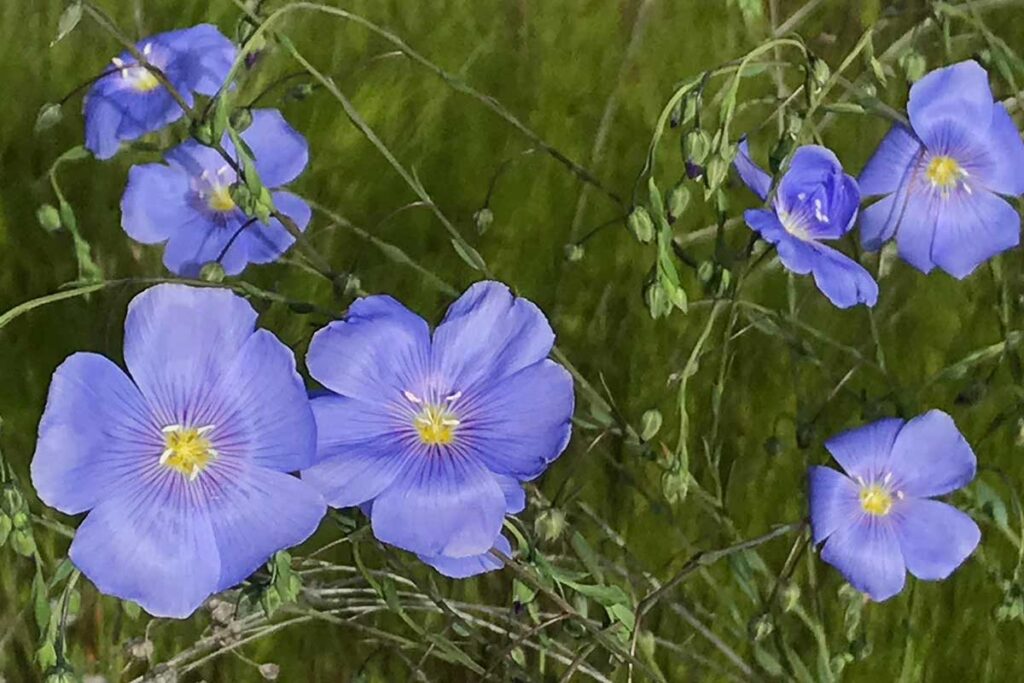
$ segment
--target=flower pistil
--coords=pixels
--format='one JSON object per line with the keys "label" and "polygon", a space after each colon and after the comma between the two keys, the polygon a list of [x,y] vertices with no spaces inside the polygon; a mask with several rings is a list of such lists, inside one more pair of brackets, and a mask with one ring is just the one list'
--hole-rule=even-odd
{"label": "flower pistil", "polygon": [[215,427],[211,425],[195,428],[175,424],[162,428],[166,447],[160,457],[160,464],[177,471],[193,482],[219,454],[207,436]]}

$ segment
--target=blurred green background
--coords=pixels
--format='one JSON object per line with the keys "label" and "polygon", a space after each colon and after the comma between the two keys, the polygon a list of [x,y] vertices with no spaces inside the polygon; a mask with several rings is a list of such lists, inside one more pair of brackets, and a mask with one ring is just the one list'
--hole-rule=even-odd
{"label": "blurred green background", "polygon": [[[955,500],[975,510],[983,529],[983,548],[947,582],[916,582],[888,603],[866,606],[849,639],[839,576],[809,552],[799,558],[794,575],[796,610],[774,610],[771,646],[814,668],[823,644],[832,657],[854,652],[844,680],[1018,681],[1024,673],[1024,621],[994,618],[998,607],[1021,598],[1014,570],[1022,531],[1011,502],[1023,475],[1016,343],[1023,287],[1019,249],[960,283],[940,273],[925,277],[898,261],[885,268],[875,320],[888,377],[867,366],[877,355],[866,310],[834,310],[805,277],[791,280],[771,261],[747,282],[741,297],[784,313],[775,321],[742,306],[721,384],[723,325],[716,325],[689,391],[691,465],[698,481],[711,486],[704,444],[720,447],[725,509],[714,511],[695,494],[672,506],[663,500],[656,452],[676,440],[678,375],[708,317],[706,304],[655,322],[640,294],[654,254],[630,236],[623,224],[656,118],[676,83],[748,52],[786,20],[834,70],[867,28],[880,21],[875,54],[906,34],[905,48],[885,57],[886,81],[875,85],[880,100],[901,109],[908,89],[898,59],[913,44],[933,67],[984,49],[987,42],[967,21],[951,23],[945,44],[925,2],[688,0],[336,0],[331,3],[390,28],[429,59],[498,101],[557,150],[591,170],[622,204],[585,185],[541,149],[509,123],[406,58],[364,28],[336,19],[297,13],[280,26],[302,52],[352,99],[360,113],[503,280],[548,312],[568,360],[635,426],[651,407],[666,416],[662,430],[645,449],[600,426],[581,392],[576,439],[539,484],[608,563],[631,572],[627,588],[642,595],[641,570],[666,580],[695,549],[717,548],[803,517],[805,467],[828,459],[820,443],[841,429],[887,414],[913,415],[935,406],[951,413],[979,455],[982,482]],[[32,133],[37,111],[102,70],[121,46],[88,18],[52,48],[64,1],[5,0],[0,15],[0,313],[79,277],[69,233],[46,233],[36,221],[36,208],[54,200],[46,172],[58,155],[83,141],[79,96],[68,101],[63,122],[41,134]],[[460,290],[481,276],[459,259],[440,223],[416,201],[409,188],[321,88],[301,100],[287,94],[309,80],[284,51],[269,45],[240,95],[242,102],[284,77],[258,101],[278,108],[311,141],[311,164],[294,189],[392,244]],[[0,330],[0,449],[24,485],[52,369],[71,352],[90,349],[118,359],[124,307],[141,286],[127,284],[34,310]],[[105,163],[87,160],[63,166],[58,176],[105,278],[164,277],[159,248],[132,244],[119,228],[119,201],[129,165],[154,156],[136,149]],[[403,680],[409,671],[382,646],[341,625],[306,623],[240,648],[248,660],[279,663],[284,681]],[[792,534],[761,549],[768,574],[758,573],[755,558],[720,563],[669,598],[684,601],[705,626],[755,669],[753,628],[792,545]],[[360,291],[389,293],[435,321],[451,300],[414,269],[401,265],[351,232],[318,215],[308,236],[336,270],[357,275]],[[128,663],[121,642],[144,635],[147,626],[87,586],[69,637],[72,662],[80,672],[129,679],[143,670]],[[0,670],[11,683],[38,679],[31,657],[37,635],[28,605],[33,563],[6,549],[0,551]],[[208,20],[232,36],[240,14],[229,0],[106,0],[100,3],[133,38]],[[659,663],[670,680],[724,680],[742,674],[712,642],[672,609],[658,609],[644,627],[686,652],[682,657],[658,649]],[[886,129],[878,118],[843,114],[817,119],[819,133],[855,174]],[[288,263],[247,269],[244,278],[263,288],[339,311],[343,308],[323,281]],[[277,304],[263,307],[263,322],[300,353],[323,319]],[[742,112],[733,134],[759,126],[774,110],[774,71],[764,71],[741,90]],[[676,228],[688,258],[701,263],[716,256],[713,242],[687,237],[714,223],[715,213],[697,194]],[[511,575],[501,573],[458,584],[442,582],[442,591],[458,599],[509,606]],[[156,661],[165,661],[200,636],[210,619],[202,614],[188,622],[152,626]],[[1024,18],[1016,2],[981,2],[977,11],[997,38],[1019,48]],[[182,678],[212,681],[259,680],[252,664],[228,653]],[[658,181],[669,187],[681,174],[677,133],[667,134]],[[1012,343],[922,389],[929,377],[969,355],[1009,338]],[[38,526],[37,539],[48,562],[62,558],[68,541]],[[466,669],[434,662],[423,670],[428,680],[476,680]],[[691,302],[711,298],[691,268],[681,266]],[[754,149],[765,159],[777,132],[771,123],[754,136]],[[729,216],[755,204],[735,180]],[[494,225],[479,235],[472,216],[488,202]],[[552,559],[568,554],[567,534],[542,546]],[[748,239],[743,226],[730,230],[723,249],[738,250]],[[584,512],[592,509],[622,538],[627,553]],[[867,61],[858,56],[845,77],[871,79]],[[564,668],[550,667],[522,680],[558,679]],[[788,90],[803,83],[798,69],[782,71]],[[492,635],[494,650],[475,646],[482,661],[508,643]],[[339,535],[327,522],[310,549]],[[1005,80],[993,80],[998,98],[1015,95]],[[565,248],[607,223],[587,238],[570,261]],[[377,627],[401,631],[399,620],[380,618]],[[543,513],[536,494],[526,523]],[[529,652],[526,670],[539,672],[535,653]],[[719,425],[712,417],[714,400],[722,401]],[[597,653],[589,664],[607,669]]]}

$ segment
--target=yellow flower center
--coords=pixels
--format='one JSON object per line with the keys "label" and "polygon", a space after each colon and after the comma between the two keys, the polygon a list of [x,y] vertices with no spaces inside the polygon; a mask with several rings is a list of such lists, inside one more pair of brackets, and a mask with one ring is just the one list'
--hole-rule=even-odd
{"label": "yellow flower center", "polygon": [[160,464],[177,471],[192,481],[218,456],[207,435],[214,429],[213,425],[196,428],[186,427],[179,425],[171,425],[163,429],[165,448],[160,458]]}
{"label": "yellow flower center", "polygon": [[862,509],[869,514],[877,516],[884,516],[890,512],[893,502],[892,496],[888,490],[877,484],[861,487],[859,496]]}
{"label": "yellow flower center", "polygon": [[422,443],[429,445],[449,445],[454,441],[455,435],[459,422],[450,411],[443,407],[431,405],[426,405],[414,421],[415,426]]}
{"label": "yellow flower center", "polygon": [[156,76],[146,68],[139,66],[132,69],[133,72],[130,77],[132,87],[138,92],[149,92],[159,87],[160,83]]}
{"label": "yellow flower center", "polygon": [[236,208],[236,205],[230,194],[230,188],[227,186],[218,186],[209,195],[207,201],[209,207],[213,210],[219,212],[227,212]]}
{"label": "yellow flower center", "polygon": [[936,156],[932,158],[927,167],[926,174],[933,186],[946,189],[950,188],[968,174],[954,159],[948,156]]}

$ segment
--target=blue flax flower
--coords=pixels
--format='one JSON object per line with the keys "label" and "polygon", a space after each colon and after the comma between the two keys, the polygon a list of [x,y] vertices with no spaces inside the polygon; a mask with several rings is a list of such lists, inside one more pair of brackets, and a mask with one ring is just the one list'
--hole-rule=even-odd
{"label": "blue flax flower", "polygon": [[911,420],[885,419],[841,434],[829,440],[825,445],[846,473],[819,466],[809,468],[811,525],[815,544],[826,541],[820,557],[837,568],[854,587],[876,601],[886,600],[903,590],[906,571],[923,580],[940,580],[949,576],[973,551],[980,540],[980,529],[968,515],[947,504],[931,499],[961,488],[974,478],[977,463],[973,452],[948,415],[935,409]]}
{"label": "blue flax flower", "polygon": [[128,374],[107,358],[93,353],[74,353],[54,373],[31,467],[33,483],[42,501],[70,515],[89,511],[71,543],[69,558],[104,593],[135,601],[154,616],[187,617],[210,595],[240,583],[278,550],[298,544],[314,533],[326,509],[319,492],[289,473],[311,465],[315,455],[315,423],[291,351],[267,330],[255,330],[256,312],[245,300],[226,290],[164,284],[141,293],[130,304],[125,323],[124,358]]}
{"label": "blue flax flower", "polygon": [[[766,241],[776,246],[781,263],[791,272],[802,275],[812,274],[819,290],[837,307],[846,308],[861,303],[872,306],[877,302],[878,290],[877,284],[866,270],[856,262],[822,242],[841,238],[852,228],[857,214],[860,196],[856,181],[844,172],[839,161],[830,150],[819,146],[804,146],[797,150],[772,199],[770,209],[747,210],[744,215],[746,223]],[[743,181],[763,200],[767,200],[771,189],[771,176],[751,160],[746,140],[742,140],[734,164]]]}
{"label": "blue flax flower", "polygon": [[889,131],[858,179],[864,196],[886,195],[861,213],[861,237],[865,248],[876,249],[895,235],[900,256],[916,268],[926,273],[937,267],[962,280],[987,259],[1018,244],[1020,220],[1016,210],[999,195],[1019,196],[1024,193],[1024,142],[1003,104],[994,102],[985,70],[972,60],[931,72],[911,87],[908,106],[910,128],[898,123]]}
{"label": "blue flax flower", "polygon": [[[96,81],[86,96],[84,103],[86,146],[97,158],[106,159],[116,154],[122,141],[131,141],[169,125],[183,116],[184,112],[167,88],[162,86],[155,75],[127,51],[112,60],[113,67]],[[148,63],[164,74],[169,82],[190,107],[194,104],[194,93],[212,96],[223,86],[237,53],[235,46],[212,25],[204,24],[190,28],[159,34],[143,40],[135,46]]]}
{"label": "blue flax flower", "polygon": [[311,375],[332,392],[311,400],[318,429],[318,464],[302,471],[302,478],[321,490],[330,506],[360,506],[370,517],[376,538],[414,553],[445,575],[462,578],[501,566],[488,552],[493,546],[508,554],[509,543],[500,533],[504,516],[524,509],[525,497],[521,482],[538,477],[565,448],[570,436],[574,398],[571,378],[563,367],[547,359],[555,337],[543,313],[531,302],[513,296],[506,286],[492,281],[474,284],[451,307],[432,335],[427,323],[389,296],[371,296],[354,301],[345,320],[333,323],[313,335],[306,361]]}
{"label": "blue flax flower", "polygon": [[[145,244],[166,243],[163,260],[167,268],[178,275],[195,277],[206,263],[219,262],[229,276],[238,274],[250,263],[267,263],[275,261],[293,244],[294,238],[277,219],[262,223],[246,215],[234,202],[230,191],[238,179],[233,166],[217,151],[193,141],[187,141],[166,153],[167,164],[156,163],[132,166],[122,202],[122,228],[134,239]],[[277,110],[255,110],[251,125],[240,135],[253,154],[257,171],[265,187],[277,188],[295,179],[309,162],[307,141],[288,124]],[[310,207],[300,198],[288,191],[272,191],[274,206],[304,230],[311,216]],[[229,156],[237,161],[235,148],[226,135],[222,143]]]}

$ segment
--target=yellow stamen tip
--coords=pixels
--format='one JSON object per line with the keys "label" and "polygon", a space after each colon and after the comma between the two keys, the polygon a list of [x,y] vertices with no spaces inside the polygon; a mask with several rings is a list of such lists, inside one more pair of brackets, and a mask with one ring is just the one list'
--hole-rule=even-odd
{"label": "yellow stamen tip", "polygon": [[859,497],[862,509],[869,514],[877,516],[884,516],[890,512],[893,502],[892,495],[884,488],[876,484],[872,484],[861,489]]}
{"label": "yellow stamen tip", "polygon": [[163,429],[165,441],[165,448],[159,460],[160,464],[177,471],[191,481],[195,480],[218,455],[207,436],[213,427],[189,428],[174,425]]}
{"label": "yellow stamen tip", "polygon": [[429,405],[415,418],[414,423],[421,441],[427,445],[448,445],[453,443],[459,422],[445,408]]}
{"label": "yellow stamen tip", "polygon": [[218,212],[227,212],[236,208],[236,204],[232,198],[228,187],[224,186],[215,189],[208,197],[208,204],[211,209]]}
{"label": "yellow stamen tip", "polygon": [[967,175],[963,168],[952,158],[948,156],[936,156],[931,159],[926,170],[926,175],[933,185],[942,188],[948,188],[954,185],[963,177]]}

